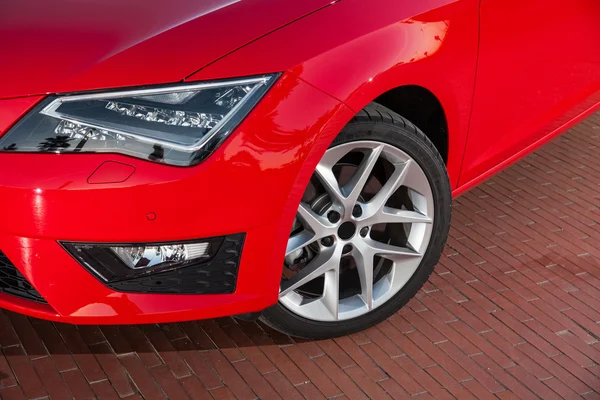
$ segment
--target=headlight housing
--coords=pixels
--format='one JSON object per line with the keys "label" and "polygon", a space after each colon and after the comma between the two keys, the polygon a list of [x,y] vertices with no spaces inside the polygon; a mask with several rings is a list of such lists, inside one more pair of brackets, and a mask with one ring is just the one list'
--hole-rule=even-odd
{"label": "headlight housing", "polygon": [[206,83],[184,84],[155,88],[60,96],[49,96],[24,117],[0,139],[0,151],[9,152],[81,153],[118,153],[172,165],[185,166],[195,165],[207,157],[235,128],[257,103],[275,81],[277,75],[266,75],[255,77]]}

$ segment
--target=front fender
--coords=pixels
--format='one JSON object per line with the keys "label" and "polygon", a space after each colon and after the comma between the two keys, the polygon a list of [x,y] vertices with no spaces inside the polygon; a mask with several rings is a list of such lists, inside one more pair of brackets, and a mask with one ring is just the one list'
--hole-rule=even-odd
{"label": "front fender", "polygon": [[388,90],[405,85],[416,85],[426,88],[438,98],[446,114],[449,134],[449,153],[447,166],[453,189],[457,186],[466,141],[475,77],[478,40],[478,0],[430,0],[415,2],[407,0],[379,0],[367,2],[355,0],[344,0],[302,19],[244,47],[193,75],[189,80],[197,80],[282,71],[288,71],[343,102],[356,112]]}

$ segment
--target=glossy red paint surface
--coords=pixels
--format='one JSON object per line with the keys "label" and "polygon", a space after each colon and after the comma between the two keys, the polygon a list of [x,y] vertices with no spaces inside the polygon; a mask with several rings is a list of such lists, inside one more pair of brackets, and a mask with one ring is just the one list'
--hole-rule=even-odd
{"label": "glossy red paint surface", "polygon": [[329,4],[329,0],[294,0],[282,4],[277,0],[204,0],[198,1],[180,0],[158,1],[136,0],[89,0],[79,1],[11,0],[0,5],[0,37],[4,39],[0,53],[0,98],[37,94],[102,89],[124,86],[146,85],[179,81],[216,59],[265,34]]}
{"label": "glossy red paint surface", "polygon": [[[429,0],[416,2],[389,0],[380,0],[376,8],[372,3],[359,0],[345,0],[254,42],[225,58],[201,70],[189,79],[200,80],[256,73],[260,71],[272,72],[287,70],[338,99],[357,112],[380,95],[393,88],[408,85],[417,85],[428,89],[440,100],[448,120],[449,140],[448,169],[453,185],[457,185],[468,128],[476,65],[478,22],[478,0]],[[276,57],[264,57],[261,55],[272,53],[276,47]],[[333,20],[345,21],[339,24],[331,24]]]}
{"label": "glossy red paint surface", "polygon": [[593,0],[574,0],[567,2],[538,0],[523,2],[516,0],[483,0],[481,6],[481,33],[477,81],[474,97],[470,133],[460,180],[461,185],[476,179],[500,163],[527,147],[555,132],[561,132],[564,125],[600,102],[600,2]]}
{"label": "glossy red paint surface", "polygon": [[0,137],[21,117],[26,114],[29,109],[43,98],[40,96],[33,96],[6,100],[0,100]]}
{"label": "glossy red paint surface", "polygon": [[[5,41],[0,69],[0,135],[46,94],[130,86],[206,80],[284,71],[283,76],[223,145],[204,162],[192,168],[178,168],[113,154],[0,154],[0,247],[49,303],[49,307],[0,294],[0,306],[38,317],[76,323],[140,323],[205,318],[257,311],[277,302],[283,254],[298,202],[315,166],[332,140],[357,111],[386,91],[405,85],[418,85],[430,91],[441,103],[448,125],[448,170],[455,195],[549,139],[600,105],[600,28],[597,22],[600,6],[596,0],[572,0],[567,7],[560,1],[472,0],[430,0],[416,1],[309,0],[285,2],[255,0],[192,2],[177,0],[146,8],[147,2],[88,1],[84,2],[23,0],[0,12],[0,37],[22,39]],[[117,293],[104,286],[61,248],[57,241],[122,242],[165,241],[201,238],[241,232],[247,233],[236,292],[230,295],[158,295]]]}
{"label": "glossy red paint surface", "polygon": [[[329,144],[354,113],[338,101],[289,74],[283,76],[234,134],[205,162],[194,168],[171,167],[118,155],[0,154],[0,171],[19,171],[15,173],[3,173],[0,185],[0,247],[65,321],[82,323],[102,323],[171,321],[256,311],[274,303],[277,298],[283,253],[297,205],[314,167]],[[236,292],[232,295],[156,295],[116,293],[104,286],[63,250],[56,240],[100,242],[165,241],[216,236],[246,231],[245,249],[243,253]],[[88,177],[106,160],[133,165],[137,171],[125,182],[106,185],[88,184]],[[0,306],[15,309],[11,302],[0,295]],[[27,313],[48,318],[35,308]],[[146,215],[151,212],[156,214],[156,219],[150,222]]]}

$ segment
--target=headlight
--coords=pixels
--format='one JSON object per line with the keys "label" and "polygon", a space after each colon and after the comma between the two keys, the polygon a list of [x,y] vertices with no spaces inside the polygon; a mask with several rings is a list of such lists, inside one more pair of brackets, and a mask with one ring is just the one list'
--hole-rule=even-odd
{"label": "headlight", "polygon": [[173,165],[186,166],[197,164],[209,155],[232,131],[251,110],[274,82],[277,76],[269,75],[251,78],[194,84],[185,84],[157,88],[62,96],[50,96],[39,104],[0,139],[0,151],[13,152],[87,153],[101,152],[119,153]]}

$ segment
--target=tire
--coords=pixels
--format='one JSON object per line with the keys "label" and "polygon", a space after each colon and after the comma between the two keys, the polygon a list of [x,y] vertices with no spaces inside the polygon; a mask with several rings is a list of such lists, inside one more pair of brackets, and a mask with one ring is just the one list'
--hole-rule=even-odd
{"label": "tire", "polygon": [[[412,158],[418,165],[426,177],[431,189],[433,209],[432,226],[426,249],[422,254],[415,271],[402,287],[385,302],[357,317],[330,321],[310,318],[293,311],[291,307],[284,304],[281,296],[279,302],[262,313],[260,319],[272,328],[291,336],[310,339],[319,339],[330,338],[357,332],[372,326],[386,319],[403,307],[418,291],[428,279],[439,259],[446,241],[451,221],[451,190],[444,162],[433,144],[415,125],[396,113],[376,103],[371,103],[357,114],[338,135],[331,145],[330,149],[363,141],[381,143],[387,149],[393,150],[388,145],[400,150]],[[338,272],[338,283],[343,273],[350,274],[350,272]],[[374,282],[375,278],[365,278],[364,282]],[[337,305],[334,312],[341,313],[341,306]],[[341,227],[337,240],[341,240]],[[342,290],[340,282],[339,297]],[[318,245],[322,247],[323,239]],[[373,307],[373,299],[369,307]]]}

